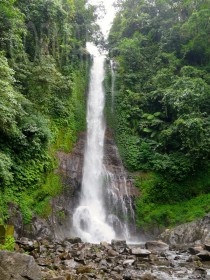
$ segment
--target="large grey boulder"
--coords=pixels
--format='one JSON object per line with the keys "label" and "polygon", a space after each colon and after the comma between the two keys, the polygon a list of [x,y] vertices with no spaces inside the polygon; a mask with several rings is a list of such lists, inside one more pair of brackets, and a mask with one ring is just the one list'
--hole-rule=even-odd
{"label": "large grey boulder", "polygon": [[147,257],[152,253],[148,250],[139,248],[140,247],[135,247],[137,248],[132,248],[131,250],[131,254],[136,256],[139,257]]}
{"label": "large grey boulder", "polygon": [[204,244],[206,243],[206,244],[210,243],[210,214],[208,214],[202,219],[192,222],[180,225],[172,229],[168,229],[160,235],[160,239],[161,239],[165,242],[172,245],[195,244],[197,242]]}
{"label": "large grey boulder", "polygon": [[0,251],[0,280],[11,280],[9,279],[18,280],[24,280],[28,279],[33,280],[41,280],[41,272],[33,257],[25,254],[9,252],[5,251]]}
{"label": "large grey boulder", "polygon": [[169,245],[161,241],[149,241],[145,243],[146,250],[147,249],[151,251],[164,251],[169,250]]}

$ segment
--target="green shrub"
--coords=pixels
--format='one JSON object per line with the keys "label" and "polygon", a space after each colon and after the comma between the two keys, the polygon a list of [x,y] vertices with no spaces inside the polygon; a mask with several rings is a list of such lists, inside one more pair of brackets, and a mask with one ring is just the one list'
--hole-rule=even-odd
{"label": "green shrub", "polygon": [[15,245],[15,240],[13,236],[8,236],[5,238],[5,242],[2,246],[2,244],[0,244],[0,250],[14,251]]}
{"label": "green shrub", "polygon": [[209,192],[210,186],[210,172],[204,171],[182,182],[176,183],[167,182],[157,174],[145,174],[143,173],[137,176],[136,181],[136,185],[141,189],[141,195],[136,200],[136,213],[137,223],[139,227],[143,227],[147,229],[154,226],[171,227],[182,223],[189,222],[197,218],[201,218],[210,211],[210,196]]}

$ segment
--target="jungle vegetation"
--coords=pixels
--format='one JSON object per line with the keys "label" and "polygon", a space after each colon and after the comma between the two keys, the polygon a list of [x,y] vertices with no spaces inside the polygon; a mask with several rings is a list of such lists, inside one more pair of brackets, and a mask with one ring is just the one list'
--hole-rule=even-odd
{"label": "jungle vegetation", "polygon": [[[110,68],[107,72],[106,85],[108,122],[112,126],[119,149],[125,165],[136,178],[136,185],[140,188],[141,194],[136,201],[137,219],[138,225],[148,229],[156,224],[162,226],[171,226],[203,216],[210,211],[210,35],[210,0],[123,0],[118,2],[118,11],[109,37],[108,48],[110,58],[113,62],[115,79],[114,90],[114,104],[112,104],[111,89],[112,78]],[[113,110],[109,109],[113,106]]]}
{"label": "jungle vegetation", "polygon": [[8,204],[12,202],[18,205],[21,210],[25,223],[30,222],[33,213],[46,216],[50,213],[50,199],[61,192],[62,188],[60,177],[53,172],[57,166],[55,152],[59,150],[70,151],[77,138],[78,132],[85,129],[86,93],[90,60],[85,48],[87,42],[98,27],[94,24],[95,18],[95,8],[87,4],[85,0],[35,0],[31,1],[23,0],[0,0],[0,7],[0,222],[6,222],[8,217]]}

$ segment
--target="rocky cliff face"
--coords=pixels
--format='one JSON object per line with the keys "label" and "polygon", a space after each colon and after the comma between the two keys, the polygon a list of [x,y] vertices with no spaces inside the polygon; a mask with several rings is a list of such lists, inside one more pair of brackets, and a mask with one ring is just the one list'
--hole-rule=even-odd
{"label": "rocky cliff face", "polygon": [[121,195],[127,195],[133,197],[137,196],[139,194],[139,190],[134,186],[133,179],[129,177],[129,176],[125,170],[116,145],[113,138],[112,132],[108,129],[107,129],[105,138],[104,153],[104,164],[107,171],[114,175],[114,178],[116,182],[116,186],[117,186],[119,190]]}
{"label": "rocky cliff face", "polygon": [[[73,212],[77,204],[78,204],[82,181],[83,166],[86,135],[85,133],[81,133],[77,143],[71,153],[65,153],[61,151],[57,153],[59,165],[57,172],[61,175],[63,186],[64,186],[62,194],[51,201],[52,207],[52,212],[46,221],[38,217],[33,217],[31,225],[24,226],[21,214],[17,207],[13,204],[10,205],[10,218],[8,222],[15,225],[16,237],[26,236],[30,238],[41,237],[43,238],[48,237],[59,240],[75,234],[72,230],[71,223]],[[107,172],[111,174],[118,193],[122,198],[126,196],[133,197],[138,194],[138,190],[134,187],[132,178],[131,180],[124,169],[117,149],[112,136],[111,132],[107,130],[105,140],[105,148],[104,165]]]}
{"label": "rocky cliff face", "polygon": [[[73,150],[71,154],[67,154],[63,152],[57,152],[59,163],[59,172],[62,176],[63,183],[65,186],[69,186],[73,187],[72,194],[78,198],[77,194],[80,190],[82,181],[82,177],[84,156],[86,133],[81,133],[78,141]],[[129,177],[124,168],[117,148],[110,130],[107,130],[105,135],[104,156],[104,165],[106,170],[114,175],[121,194],[127,194],[131,196],[138,195],[138,189],[134,186],[132,178]],[[125,179],[126,177],[126,190],[122,186],[121,181]],[[75,205],[73,203],[73,208]]]}
{"label": "rocky cliff face", "polygon": [[[54,212],[54,217],[56,217],[55,212],[59,211],[58,206],[63,209],[65,215],[65,219],[63,220],[63,224],[59,226],[59,231],[54,227],[56,232],[56,236],[67,237],[71,231],[72,236],[74,234],[70,228],[73,211],[75,207],[78,203],[80,190],[81,190],[83,167],[86,134],[82,133],[80,137],[71,154],[66,154],[62,152],[58,152],[59,168],[58,172],[61,174],[64,187],[64,194],[60,197],[56,198],[53,202],[53,206],[56,210]],[[138,190],[134,187],[133,180],[129,178],[123,167],[119,154],[112,135],[110,130],[106,131],[104,150],[104,167],[107,174],[111,174],[111,180],[114,185],[117,189],[117,195],[122,197],[122,199],[127,196],[134,198],[133,197],[138,194]],[[109,184],[110,177],[107,175],[109,178],[107,179]],[[55,223],[58,223],[57,219],[55,219]],[[62,234],[63,231],[65,235]]]}
{"label": "rocky cliff face", "polygon": [[180,225],[174,228],[169,230],[169,229],[164,232],[160,235],[160,238],[169,244],[174,245],[179,245],[201,243],[210,243],[210,214],[208,214],[202,219],[193,222]]}

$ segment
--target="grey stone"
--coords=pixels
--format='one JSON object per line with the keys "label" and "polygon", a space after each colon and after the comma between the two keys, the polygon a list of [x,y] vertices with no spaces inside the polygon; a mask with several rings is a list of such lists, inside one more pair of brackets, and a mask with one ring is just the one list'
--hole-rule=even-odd
{"label": "grey stone", "polygon": [[164,251],[169,250],[169,245],[161,241],[149,241],[145,243],[146,250],[147,249],[151,251]]}
{"label": "grey stone", "polygon": [[210,251],[210,243],[208,244],[204,244],[204,249],[208,251]]}
{"label": "grey stone", "polygon": [[0,280],[10,280],[11,279],[11,275],[6,272],[1,266],[0,269]]}
{"label": "grey stone", "polygon": [[131,250],[131,254],[132,254],[138,257],[148,257],[151,253],[150,251],[146,249],[136,248],[132,248]]}
{"label": "grey stone", "polygon": [[201,252],[202,250],[203,252],[203,247],[199,246],[200,247],[191,247],[189,248],[189,252],[193,255],[195,255]]}
{"label": "grey stone", "polygon": [[187,262],[194,262],[202,260],[198,257],[199,256],[194,255],[192,256],[190,256],[187,260]]}
{"label": "grey stone", "polygon": [[196,255],[203,261],[210,261],[210,252],[209,252],[205,250],[202,251]]}
{"label": "grey stone", "polygon": [[12,252],[0,251],[0,266],[2,271],[2,275],[5,274],[5,279],[4,278],[0,278],[2,280],[6,280],[8,274],[10,277],[9,279],[13,276],[14,279],[22,279],[26,278],[32,280],[41,280],[41,273],[40,269],[36,263],[35,262],[34,258],[25,254],[16,253]]}
{"label": "grey stone", "polygon": [[117,247],[121,247],[126,248],[127,247],[126,240],[112,240],[111,243],[112,246]]}
{"label": "grey stone", "polygon": [[194,274],[197,275],[202,276],[206,276],[207,274],[207,273],[206,269],[200,267],[196,267],[198,268],[195,268]]}
{"label": "grey stone", "polygon": [[135,260],[133,259],[128,259],[123,261],[123,265],[127,265],[130,266],[134,264]]}
{"label": "grey stone", "polygon": [[165,242],[171,245],[175,245],[179,244],[183,245],[184,244],[194,244],[197,242],[205,244],[209,244],[210,242],[210,214],[208,214],[202,219],[192,222],[180,225],[174,228],[169,230],[169,229],[165,230],[160,236],[160,240],[161,239]]}
{"label": "grey stone", "polygon": [[82,243],[82,242],[81,238],[77,237],[73,237],[75,238],[66,238],[66,242],[67,241],[71,244],[73,244]]}
{"label": "grey stone", "polygon": [[99,264],[100,266],[107,267],[107,261],[104,259],[102,259]]}
{"label": "grey stone", "polygon": [[107,251],[107,254],[110,256],[114,256],[112,257],[117,256],[120,254],[114,250],[110,249]]}
{"label": "grey stone", "polygon": [[64,263],[66,267],[71,268],[75,268],[79,266],[80,264],[72,259],[70,260],[65,260]]}

